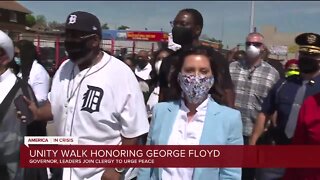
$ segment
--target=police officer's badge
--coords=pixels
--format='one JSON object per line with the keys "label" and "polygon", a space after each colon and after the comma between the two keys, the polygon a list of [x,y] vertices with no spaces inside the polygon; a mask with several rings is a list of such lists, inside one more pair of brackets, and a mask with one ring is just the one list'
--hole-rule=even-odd
{"label": "police officer's badge", "polygon": [[315,35],[311,34],[307,36],[307,41],[309,44],[313,44],[317,41],[317,37]]}

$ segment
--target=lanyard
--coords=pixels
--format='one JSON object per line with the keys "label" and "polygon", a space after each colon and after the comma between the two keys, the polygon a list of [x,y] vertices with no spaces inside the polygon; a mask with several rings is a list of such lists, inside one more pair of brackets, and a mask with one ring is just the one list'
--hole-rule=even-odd
{"label": "lanyard", "polygon": [[90,67],[84,75],[83,77],[77,85],[75,89],[73,91],[74,85],[74,81],[75,81],[74,79],[75,77],[74,72],[75,64],[72,71],[70,74],[70,79],[72,79],[73,81],[71,91],[71,93],[69,89],[70,87],[70,81],[68,82],[67,93],[67,102],[69,103],[71,99],[75,94],[78,89],[79,89],[81,84],[85,78],[86,78],[88,73],[91,69],[93,66]]}

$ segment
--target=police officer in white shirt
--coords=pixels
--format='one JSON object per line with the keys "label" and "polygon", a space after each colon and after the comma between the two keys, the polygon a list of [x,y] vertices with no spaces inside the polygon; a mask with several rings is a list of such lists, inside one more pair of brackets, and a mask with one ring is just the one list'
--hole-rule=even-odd
{"label": "police officer in white shirt", "polygon": [[[49,120],[53,118],[58,135],[79,137],[79,144],[90,145],[134,145],[138,143],[138,137],[148,132],[149,127],[146,110],[144,103],[142,94],[134,74],[127,65],[114,57],[105,53],[100,50],[100,44],[102,35],[100,22],[96,16],[86,12],[77,11],[69,15],[66,22],[66,33],[65,46],[70,59],[64,62],[57,71],[53,79],[51,91],[49,95],[49,101],[42,108],[37,109],[32,102],[27,101],[36,118]],[[95,180],[120,179],[125,169],[113,168],[104,169],[102,168],[63,168],[63,180],[84,180],[82,179]]]}

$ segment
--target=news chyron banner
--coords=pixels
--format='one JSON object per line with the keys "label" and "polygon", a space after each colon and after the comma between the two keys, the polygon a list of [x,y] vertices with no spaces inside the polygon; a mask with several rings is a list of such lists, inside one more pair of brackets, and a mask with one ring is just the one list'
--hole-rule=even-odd
{"label": "news chyron banner", "polygon": [[264,168],[262,167],[275,168],[285,167],[288,168],[320,168],[320,146],[235,146],[227,145],[223,146],[209,145],[174,146],[168,145],[149,145],[129,146],[119,145],[115,146],[107,145],[79,145],[77,137],[58,137],[25,137],[24,143],[21,147],[20,158],[21,166],[27,168],[54,167],[126,167],[187,167],[191,168],[202,167],[251,167]]}

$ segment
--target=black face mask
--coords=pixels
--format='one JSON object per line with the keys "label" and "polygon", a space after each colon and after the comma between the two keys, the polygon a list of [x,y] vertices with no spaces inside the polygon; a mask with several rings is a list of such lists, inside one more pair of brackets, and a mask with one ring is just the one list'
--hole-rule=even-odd
{"label": "black face mask", "polygon": [[137,65],[141,68],[139,69],[144,69],[148,63],[147,61],[140,59],[135,60],[137,61]]}
{"label": "black face mask", "polygon": [[299,60],[298,64],[300,72],[305,73],[312,73],[316,72],[320,69],[319,62],[320,61],[311,58],[305,57],[301,57],[303,58],[299,58]]}
{"label": "black face mask", "polygon": [[87,45],[87,40],[85,39],[78,42],[74,41],[65,41],[65,48],[71,61],[76,63],[77,62],[83,61],[83,58],[90,58],[88,57],[92,50],[93,49],[88,48]]}
{"label": "black face mask", "polygon": [[193,40],[193,33],[191,28],[179,27],[174,26],[172,30],[173,42],[178,44],[180,45],[184,45],[191,44]]}

